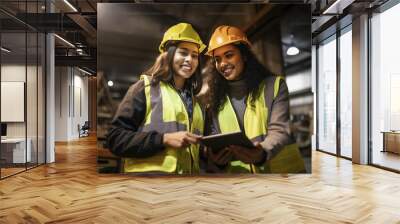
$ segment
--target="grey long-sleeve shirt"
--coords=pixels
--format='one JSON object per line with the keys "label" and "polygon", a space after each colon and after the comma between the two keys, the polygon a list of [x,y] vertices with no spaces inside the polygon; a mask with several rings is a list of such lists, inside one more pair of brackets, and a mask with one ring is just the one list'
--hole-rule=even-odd
{"label": "grey long-sleeve shirt", "polygon": [[[290,120],[288,89],[285,81],[281,80],[278,93],[275,99],[272,104],[272,108],[268,108],[271,112],[269,113],[270,119],[268,126],[268,133],[265,139],[261,144],[264,149],[267,153],[267,160],[277,154],[282,147],[290,143],[290,127],[289,118]],[[230,81],[229,84],[229,91],[228,93],[234,109],[236,113],[239,124],[243,130],[244,119],[244,115],[246,107],[246,99],[248,92],[245,81],[246,80]],[[214,132],[214,128],[212,128],[212,132]]]}

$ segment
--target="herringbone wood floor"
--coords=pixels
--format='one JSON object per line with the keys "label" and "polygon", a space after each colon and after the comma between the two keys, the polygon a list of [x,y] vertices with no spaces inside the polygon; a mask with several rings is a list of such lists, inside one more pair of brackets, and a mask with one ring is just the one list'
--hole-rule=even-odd
{"label": "herringbone wood floor", "polygon": [[313,155],[313,175],[294,175],[284,176],[278,175],[215,177],[165,177],[161,178],[98,174],[96,170],[96,146],[94,138],[85,138],[84,140],[57,145],[55,164],[46,165],[0,181],[0,223],[211,223],[381,223],[400,223],[400,175],[368,166],[352,165],[350,161],[336,158],[316,151]]}

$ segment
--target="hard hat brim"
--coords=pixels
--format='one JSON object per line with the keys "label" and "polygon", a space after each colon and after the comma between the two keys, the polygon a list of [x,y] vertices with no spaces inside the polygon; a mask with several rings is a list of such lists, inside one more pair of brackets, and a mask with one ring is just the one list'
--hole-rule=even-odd
{"label": "hard hat brim", "polygon": [[[206,47],[206,45],[202,43],[200,44],[197,42],[191,39],[181,38],[183,39],[177,40],[170,40],[170,41],[181,42],[188,42],[193,43],[199,46],[199,53],[203,52]],[[159,50],[161,54],[162,53],[165,51],[165,46],[169,41],[167,41],[163,43],[159,46]]]}
{"label": "hard hat brim", "polygon": [[242,43],[246,45],[250,48],[251,48],[251,44],[249,42],[242,40],[233,40],[225,42],[224,43],[220,45],[210,49],[209,48],[205,54],[206,55],[210,56],[212,57],[213,55],[213,51],[221,47],[231,44],[238,43]]}

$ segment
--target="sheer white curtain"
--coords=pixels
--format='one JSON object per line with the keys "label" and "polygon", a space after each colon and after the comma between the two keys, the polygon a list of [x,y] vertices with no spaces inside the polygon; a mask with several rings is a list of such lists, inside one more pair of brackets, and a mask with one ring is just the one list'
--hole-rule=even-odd
{"label": "sheer white curtain", "polygon": [[326,43],[319,46],[318,51],[318,121],[318,149],[336,154],[336,83],[336,41],[335,37],[332,37],[332,40]]}

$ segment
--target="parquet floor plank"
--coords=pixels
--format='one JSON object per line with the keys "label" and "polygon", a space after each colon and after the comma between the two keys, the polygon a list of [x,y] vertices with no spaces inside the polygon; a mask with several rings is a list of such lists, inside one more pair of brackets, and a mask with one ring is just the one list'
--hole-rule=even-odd
{"label": "parquet floor plank", "polygon": [[106,174],[98,174],[96,164],[97,151],[95,137],[89,137],[77,141],[56,144],[56,163],[42,166],[0,181],[0,223],[140,223],[325,223],[400,223],[400,175],[372,167],[353,164],[351,162],[318,152],[313,152],[313,173],[300,175],[211,176],[189,177],[152,177]]}

